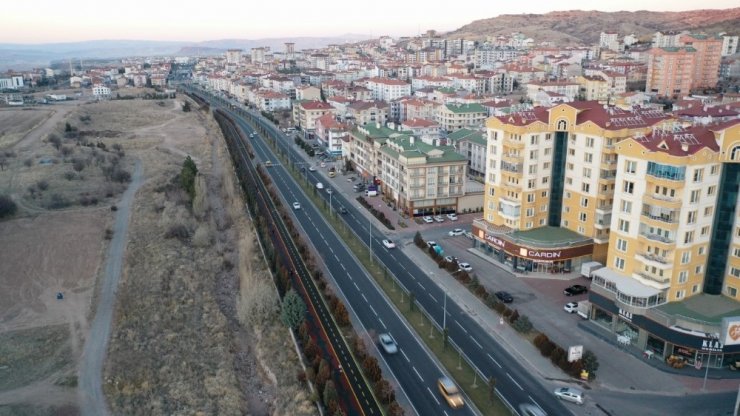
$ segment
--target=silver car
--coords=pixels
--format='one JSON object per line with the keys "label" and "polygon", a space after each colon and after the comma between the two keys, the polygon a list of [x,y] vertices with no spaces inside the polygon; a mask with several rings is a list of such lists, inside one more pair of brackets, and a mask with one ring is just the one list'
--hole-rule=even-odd
{"label": "silver car", "polygon": [[553,392],[559,399],[579,404],[579,405],[584,403],[584,395],[582,391],[578,389],[570,387],[563,387],[558,389]]}
{"label": "silver car", "polygon": [[379,335],[379,342],[384,351],[388,354],[394,354],[398,352],[398,348],[395,341],[389,333],[383,333]]}

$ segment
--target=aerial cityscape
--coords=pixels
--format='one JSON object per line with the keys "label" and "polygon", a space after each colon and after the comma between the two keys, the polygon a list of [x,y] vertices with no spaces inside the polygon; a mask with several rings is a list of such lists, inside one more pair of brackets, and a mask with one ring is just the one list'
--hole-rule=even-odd
{"label": "aerial cityscape", "polygon": [[740,6],[724,0],[705,6],[679,1],[643,5],[631,0],[598,6],[575,0],[559,11],[544,3],[495,6],[476,0],[458,8],[380,1],[361,12],[344,2],[266,4],[128,3],[103,19],[83,1],[23,3],[0,29],[0,334],[0,416],[85,415],[516,415],[521,416],[740,415]]}

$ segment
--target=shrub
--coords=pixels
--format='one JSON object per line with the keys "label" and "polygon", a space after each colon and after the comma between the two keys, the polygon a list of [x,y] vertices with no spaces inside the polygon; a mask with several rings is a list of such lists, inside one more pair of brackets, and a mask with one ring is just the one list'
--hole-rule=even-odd
{"label": "shrub", "polygon": [[379,381],[382,377],[382,373],[376,358],[372,356],[367,356],[363,362],[363,367],[368,378],[374,383]]}
{"label": "shrub", "polygon": [[187,240],[190,236],[190,232],[187,226],[183,224],[174,224],[169,227],[164,236],[166,238],[177,238],[181,240]]}
{"label": "shrub", "polygon": [[64,208],[70,205],[69,201],[61,195],[59,194],[53,194],[48,205],[49,208],[54,209],[59,209]]}
{"label": "shrub", "polygon": [[76,175],[75,173],[71,171],[68,171],[63,174],[64,178],[70,181],[74,179],[75,179]]}
{"label": "shrub", "polygon": [[599,366],[598,358],[594,353],[589,350],[585,350],[582,359],[583,369],[589,372],[589,378],[591,379],[595,378],[597,370],[598,370]]}
{"label": "shrub", "polygon": [[509,322],[513,324],[514,323],[515,323],[520,316],[518,312],[518,310],[514,309],[514,310],[509,317]]}
{"label": "shrub", "polygon": [[72,162],[73,168],[75,171],[80,172],[86,167],[86,164],[84,160],[78,158],[74,158]]}
{"label": "shrub", "polygon": [[514,328],[517,332],[524,333],[524,334],[528,333],[533,329],[533,325],[529,319],[526,315],[521,315],[517,320],[512,323],[512,328]]}
{"label": "shrub", "polygon": [[0,218],[8,217],[14,215],[17,211],[17,206],[15,202],[8,196],[4,195],[0,195]]}
{"label": "shrub", "polygon": [[125,183],[130,181],[131,179],[131,175],[129,172],[119,168],[116,168],[113,172],[111,176],[111,180],[121,183]]}
{"label": "shrub", "polygon": [[45,180],[41,180],[36,183],[36,186],[39,190],[44,191],[48,189],[49,185],[47,181]]}
{"label": "shrub", "polygon": [[33,164],[33,160],[34,159],[28,158],[24,160],[23,163],[26,167],[31,167]]}

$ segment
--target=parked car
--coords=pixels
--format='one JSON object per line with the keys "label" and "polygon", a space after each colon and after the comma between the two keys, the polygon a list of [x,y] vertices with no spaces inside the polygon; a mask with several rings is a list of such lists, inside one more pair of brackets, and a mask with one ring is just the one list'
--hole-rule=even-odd
{"label": "parked car", "polygon": [[456,228],[448,232],[449,236],[459,236],[464,234],[464,230],[460,228]]}
{"label": "parked car", "polygon": [[379,343],[383,349],[387,354],[394,354],[398,352],[398,347],[395,341],[389,333],[383,333],[379,335]]}
{"label": "parked car", "polygon": [[448,405],[454,409],[464,406],[464,402],[462,397],[457,387],[451,379],[445,376],[440,378],[439,378],[437,383],[439,391],[444,398]]}
{"label": "parked car", "polygon": [[382,239],[382,244],[387,248],[389,249],[394,248],[396,247],[395,243],[392,240],[388,239],[384,239],[383,241]]}
{"label": "parked car", "polygon": [[446,262],[451,263],[457,263],[458,261],[458,259],[454,256],[445,256],[444,259]]}
{"label": "parked car", "polygon": [[567,296],[573,296],[583,294],[588,292],[588,288],[585,286],[576,284],[568,287],[564,290],[564,294]]}
{"label": "parked car", "polygon": [[437,243],[434,241],[427,241],[426,243],[428,247],[433,247],[437,246]]}
{"label": "parked car", "polygon": [[302,209],[301,208],[301,206],[299,202],[294,202],[293,205],[293,209],[296,210]]}
{"label": "parked car", "polygon": [[436,215],[438,216],[434,216],[434,221],[440,223],[444,222],[444,217],[440,215]]}
{"label": "parked car", "polygon": [[505,303],[509,303],[513,302],[513,296],[507,292],[505,291],[497,291],[499,292],[495,292],[495,296],[502,302]]}
{"label": "parked car", "polygon": [[432,223],[435,221],[429,216],[425,216],[421,219],[426,223]]}
{"label": "parked car", "polygon": [[472,272],[473,268],[472,267],[469,263],[465,262],[460,262],[458,265],[460,270],[462,270],[468,272]]}
{"label": "parked car", "polygon": [[558,389],[553,392],[559,399],[568,401],[579,404],[584,404],[584,395],[582,391],[578,389],[570,387],[563,387]]}
{"label": "parked car", "polygon": [[576,312],[578,309],[578,303],[576,302],[570,302],[566,304],[565,303],[564,309],[566,312],[571,313],[571,314]]}
{"label": "parked car", "polygon": [[326,167],[326,163],[322,161],[320,164],[321,169],[322,168]]}
{"label": "parked car", "polygon": [[447,214],[447,218],[451,221],[455,221],[459,219],[455,213],[449,213],[451,214]]}
{"label": "parked car", "polygon": [[467,238],[474,239],[474,237],[472,233],[473,232],[467,231],[465,231],[464,234]]}

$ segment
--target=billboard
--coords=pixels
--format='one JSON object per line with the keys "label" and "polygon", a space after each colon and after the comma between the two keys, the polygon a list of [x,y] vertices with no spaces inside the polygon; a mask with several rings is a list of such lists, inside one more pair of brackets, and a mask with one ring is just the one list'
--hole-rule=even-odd
{"label": "billboard", "polygon": [[740,316],[733,317],[727,317],[723,318],[722,323],[720,335],[720,341],[725,345],[736,345],[740,344]]}

